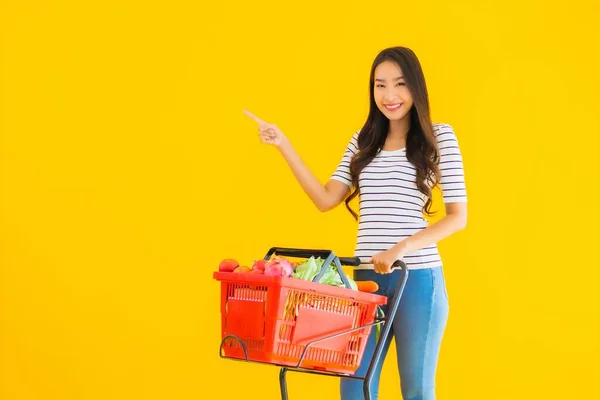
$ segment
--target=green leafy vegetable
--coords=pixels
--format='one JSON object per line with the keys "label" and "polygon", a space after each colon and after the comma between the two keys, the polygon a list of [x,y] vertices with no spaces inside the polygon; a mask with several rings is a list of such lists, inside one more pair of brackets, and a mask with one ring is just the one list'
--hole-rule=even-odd
{"label": "green leafy vegetable", "polygon": [[[313,256],[306,260],[296,267],[295,271],[292,275],[293,277],[307,281],[312,281],[321,270],[325,260],[320,257],[316,258]],[[330,285],[332,286],[345,287],[344,283],[338,273],[334,263],[331,263],[319,280],[319,283]],[[358,290],[356,283],[352,279],[347,278],[353,290]]]}

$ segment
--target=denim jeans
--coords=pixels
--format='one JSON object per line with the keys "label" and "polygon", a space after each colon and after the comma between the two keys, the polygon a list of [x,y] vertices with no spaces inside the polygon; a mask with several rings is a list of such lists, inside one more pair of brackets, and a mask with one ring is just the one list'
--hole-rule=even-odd
{"label": "denim jeans", "polygon": [[[371,395],[373,400],[377,399],[382,365],[393,337],[396,342],[398,370],[400,375],[402,399],[407,400],[435,400],[435,378],[440,347],[448,317],[449,305],[442,266],[433,268],[409,270],[408,279],[387,341],[380,362],[376,367],[371,387]],[[396,270],[390,274],[378,274],[371,270],[354,270],[354,277],[356,281],[369,280],[377,282],[379,289],[377,293],[388,297],[388,304],[391,303],[395,288],[399,283],[400,271]],[[341,378],[340,392],[342,400],[363,400],[363,380]],[[355,375],[365,377],[376,346],[375,328],[372,328],[361,363]],[[387,315],[387,305],[382,309]]]}

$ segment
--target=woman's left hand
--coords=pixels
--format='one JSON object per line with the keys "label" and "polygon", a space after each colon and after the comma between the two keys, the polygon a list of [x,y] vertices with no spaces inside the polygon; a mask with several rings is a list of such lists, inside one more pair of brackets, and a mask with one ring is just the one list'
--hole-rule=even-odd
{"label": "woman's left hand", "polygon": [[394,263],[398,260],[400,260],[404,257],[405,253],[404,247],[401,241],[399,244],[385,251],[379,253],[373,256],[370,261],[374,265],[374,269],[376,273],[384,274],[388,274],[392,272],[391,268]]}

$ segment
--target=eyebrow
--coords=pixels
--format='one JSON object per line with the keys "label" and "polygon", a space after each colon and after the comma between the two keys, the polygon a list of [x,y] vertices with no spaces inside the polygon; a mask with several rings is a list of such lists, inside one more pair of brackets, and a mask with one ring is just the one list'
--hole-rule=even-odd
{"label": "eyebrow", "polygon": [[[397,81],[405,78],[403,77],[405,76],[399,76],[401,77],[394,78],[393,81]],[[376,78],[375,81],[384,82],[386,81],[383,79]]]}

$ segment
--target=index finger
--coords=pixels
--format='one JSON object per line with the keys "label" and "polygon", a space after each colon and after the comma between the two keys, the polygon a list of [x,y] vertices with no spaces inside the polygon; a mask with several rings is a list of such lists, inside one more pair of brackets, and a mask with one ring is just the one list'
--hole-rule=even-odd
{"label": "index finger", "polygon": [[244,111],[242,112],[251,118],[256,122],[261,125],[265,124],[265,122],[260,119],[256,116],[250,112],[246,110],[242,110]]}

